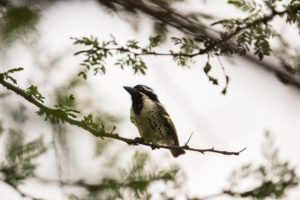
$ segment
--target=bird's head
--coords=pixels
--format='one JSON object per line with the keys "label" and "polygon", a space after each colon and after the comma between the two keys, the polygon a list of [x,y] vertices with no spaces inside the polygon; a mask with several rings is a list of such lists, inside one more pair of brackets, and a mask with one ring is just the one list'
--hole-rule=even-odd
{"label": "bird's head", "polygon": [[143,85],[136,85],[136,86],[132,88],[133,87],[124,86],[124,89],[131,95],[132,99],[132,100],[137,99],[142,99],[144,95],[146,97],[147,97],[153,101],[159,102],[157,101],[159,101],[157,96],[154,91],[150,87]]}

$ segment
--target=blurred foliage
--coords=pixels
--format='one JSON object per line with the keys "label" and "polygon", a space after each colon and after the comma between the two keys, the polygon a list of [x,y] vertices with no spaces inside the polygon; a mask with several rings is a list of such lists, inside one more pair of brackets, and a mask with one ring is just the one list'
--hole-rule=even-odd
{"label": "blurred foliage", "polygon": [[[252,199],[266,199],[270,198],[275,199],[281,199],[287,196],[287,192],[291,189],[297,187],[299,183],[300,179],[296,173],[296,167],[291,166],[290,161],[282,161],[279,157],[279,149],[275,147],[275,143],[274,139],[268,131],[265,135],[266,139],[262,146],[262,153],[264,157],[264,162],[256,167],[253,163],[249,163],[243,166],[239,169],[234,171],[233,172],[230,177],[230,181],[231,185],[228,190],[224,190],[224,194],[225,193],[231,196],[248,197]],[[237,188],[242,185],[246,182],[251,182],[252,179],[256,186],[244,192],[236,192]]]}
{"label": "blurred foliage", "polygon": [[150,16],[153,23],[153,34],[158,34],[162,36],[162,40],[165,40],[170,27],[174,27],[183,32],[189,34],[196,35],[205,33],[207,30],[202,29],[203,23],[198,19],[203,17],[207,17],[210,15],[203,13],[199,12],[195,13],[187,13],[183,15],[175,10],[173,6],[180,3],[184,4],[187,1],[183,0],[150,0],[146,1],[138,0],[113,0],[109,1],[103,0],[97,0],[99,4],[106,8],[110,12],[115,12],[119,14],[117,15],[123,14],[128,18],[129,16],[133,23],[140,19],[145,15]]}
{"label": "blurred foliage", "polygon": [[1,0],[0,5],[0,16],[1,14],[0,23],[0,40],[2,44],[12,44],[10,43],[17,41],[15,40],[23,39],[31,35],[34,30],[40,17],[40,13],[38,9],[20,5],[14,5],[13,6],[12,1]]}
{"label": "blurred foliage", "polygon": [[27,121],[28,117],[26,113],[27,110],[25,109],[27,109],[25,105],[23,104],[19,104],[15,109],[11,111],[11,113],[13,120],[21,124],[21,123],[25,123]]}
{"label": "blurred foliage", "polygon": [[[283,37],[284,36],[280,36],[279,39],[280,44],[280,48],[276,48],[274,51],[274,53],[278,59],[279,59],[284,70],[290,74],[294,74],[292,75],[299,74],[300,72],[300,55],[299,46],[297,46],[293,48]],[[278,77],[282,79],[282,82],[285,82],[284,77]]]}
{"label": "blurred foliage", "polygon": [[5,161],[0,164],[0,172],[5,176],[3,181],[12,186],[16,188],[16,187],[24,182],[27,179],[34,176],[35,171],[37,166],[33,161],[33,159],[38,157],[42,155],[46,151],[46,147],[43,142],[43,138],[39,138],[26,143],[24,141],[24,134],[21,130],[10,129],[9,131],[5,149],[6,151]]}
{"label": "blurred foliage", "polygon": [[[157,197],[153,198],[153,195],[150,189],[153,184],[158,184],[161,182],[165,185],[169,185],[162,188],[164,189],[168,188],[169,191],[178,189],[178,188],[182,183],[177,181],[184,180],[179,178],[183,175],[179,173],[179,167],[175,165],[169,167],[168,169],[164,170],[159,169],[151,164],[151,160],[148,154],[136,152],[132,158],[132,162],[128,165],[123,166],[118,171],[116,179],[111,176],[102,178],[99,183],[95,184],[89,184],[83,181],[76,182],[76,185],[86,188],[90,193],[84,197],[77,198],[86,200],[91,199],[153,199],[157,199]],[[76,199],[75,195],[70,195],[70,199]],[[158,195],[161,191],[155,191],[154,194]]]}

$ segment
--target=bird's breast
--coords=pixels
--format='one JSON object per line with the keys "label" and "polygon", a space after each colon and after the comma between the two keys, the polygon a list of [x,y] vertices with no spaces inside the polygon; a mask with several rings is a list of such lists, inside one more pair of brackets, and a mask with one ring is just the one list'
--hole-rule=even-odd
{"label": "bird's breast", "polygon": [[150,141],[152,142],[159,141],[162,134],[163,131],[164,133],[162,121],[158,111],[156,108],[156,103],[148,99],[144,99],[143,106],[140,113],[138,114],[137,115],[131,107],[130,114],[131,122],[137,127],[142,138],[146,141]]}

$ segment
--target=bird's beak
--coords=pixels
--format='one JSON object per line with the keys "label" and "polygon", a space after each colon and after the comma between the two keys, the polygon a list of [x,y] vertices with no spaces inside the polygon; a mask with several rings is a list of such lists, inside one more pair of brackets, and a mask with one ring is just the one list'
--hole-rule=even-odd
{"label": "bird's beak", "polygon": [[133,95],[137,93],[137,92],[134,88],[126,86],[122,87],[131,95]]}

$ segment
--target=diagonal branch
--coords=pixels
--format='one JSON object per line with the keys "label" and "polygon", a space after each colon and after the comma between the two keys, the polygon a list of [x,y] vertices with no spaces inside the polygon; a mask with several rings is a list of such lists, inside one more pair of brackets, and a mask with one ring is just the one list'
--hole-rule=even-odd
{"label": "diagonal branch", "polygon": [[[99,131],[87,125],[82,121],[76,120],[71,118],[66,115],[59,115],[55,116],[58,117],[69,124],[77,126],[89,132],[95,136],[97,137],[104,138],[110,138],[125,142],[129,145],[143,145],[151,147],[153,149],[157,148],[170,149],[181,149],[203,153],[208,152],[217,153],[225,155],[238,155],[246,149],[247,148],[241,149],[243,150],[233,152],[231,151],[227,151],[217,150],[213,148],[203,149],[190,148],[188,145],[178,146],[172,146],[147,143],[140,139],[133,139],[122,137],[117,134],[113,133],[109,133],[104,131]],[[0,84],[10,90],[26,99],[29,102],[33,104],[45,112],[54,115],[59,110],[45,106],[30,95],[29,95],[22,89],[4,80],[4,76],[1,72],[0,75]]]}

